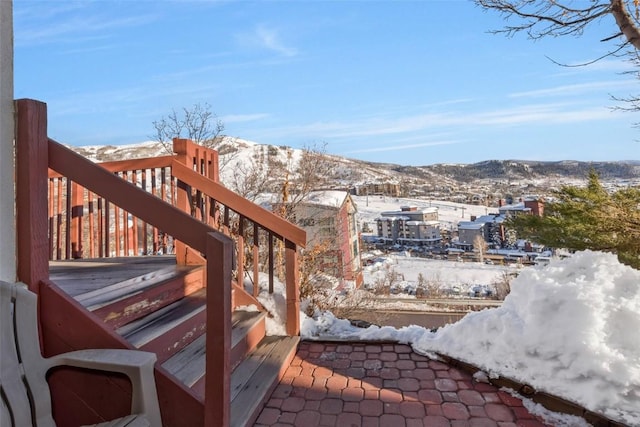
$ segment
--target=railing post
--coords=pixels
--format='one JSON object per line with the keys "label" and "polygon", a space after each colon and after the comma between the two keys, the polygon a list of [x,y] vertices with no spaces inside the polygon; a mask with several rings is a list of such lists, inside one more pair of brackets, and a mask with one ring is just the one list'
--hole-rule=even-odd
{"label": "railing post", "polygon": [[46,104],[35,100],[23,99],[16,101],[15,106],[17,114],[16,139],[16,184],[17,234],[19,238],[17,242],[18,253],[17,270],[18,279],[28,285],[31,291],[38,293],[40,281],[48,278],[49,272],[49,257],[48,253],[49,245],[47,224],[48,220],[48,157],[47,112]]}
{"label": "railing post", "polygon": [[72,181],[71,186],[71,220],[69,233],[71,245],[71,258],[75,259],[79,259],[83,258],[83,231],[84,197],[84,188]]}
{"label": "railing post", "polygon": [[206,360],[205,395],[205,426],[229,426],[230,420],[230,386],[231,364],[230,360],[231,344],[231,300],[232,260],[233,243],[231,239],[219,233],[209,233],[206,240],[207,276],[207,289]]}
{"label": "railing post", "polygon": [[296,244],[288,240],[285,240],[285,259],[286,281],[286,299],[287,315],[286,326],[287,334],[291,336],[297,336],[300,332],[300,305],[299,301],[300,297],[299,290],[299,276],[297,250]]}
{"label": "railing post", "polygon": [[[173,150],[176,155],[176,160],[191,169],[193,168],[193,163],[192,158],[193,154],[190,149],[190,141],[185,139],[173,138]],[[185,185],[178,185],[175,206],[181,210],[191,215],[191,199],[190,188]],[[183,265],[187,264],[187,245],[179,241],[175,241],[174,244],[177,263]]]}

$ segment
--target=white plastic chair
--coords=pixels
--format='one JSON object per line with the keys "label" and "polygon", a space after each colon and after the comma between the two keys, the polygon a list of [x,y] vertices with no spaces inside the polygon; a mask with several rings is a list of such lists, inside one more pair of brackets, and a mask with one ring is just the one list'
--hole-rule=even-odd
{"label": "white plastic chair", "polygon": [[131,416],[96,425],[103,427],[114,427],[118,426],[137,427],[147,426],[158,427],[162,425],[157,396],[154,375],[155,354],[134,350],[104,349],[75,351],[46,358],[42,357],[39,342],[37,315],[37,296],[28,290],[24,284],[12,284],[0,281],[0,426],[21,427],[25,426],[52,427],[56,425],[52,416],[50,391],[46,378],[47,371],[56,366],[69,366],[103,371],[116,372],[127,375],[132,385]]}

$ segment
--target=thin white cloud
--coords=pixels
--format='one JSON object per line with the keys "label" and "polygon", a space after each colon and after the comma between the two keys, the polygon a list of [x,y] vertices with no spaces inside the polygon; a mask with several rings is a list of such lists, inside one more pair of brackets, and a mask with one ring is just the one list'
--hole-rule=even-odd
{"label": "thin white cloud", "polygon": [[277,30],[273,29],[267,28],[261,25],[256,30],[256,35],[261,44],[267,49],[272,50],[281,54],[288,57],[295,56],[297,53],[297,49],[286,46],[280,38]]}
{"label": "thin white cloud", "polygon": [[240,115],[242,114],[228,115],[224,116],[220,118],[224,123],[235,123],[255,121],[264,119],[269,117],[270,115],[266,113],[258,113],[254,114],[248,114]]}
{"label": "thin white cloud", "polygon": [[393,117],[371,116],[349,121],[332,121],[316,122],[304,125],[268,128],[259,131],[263,137],[276,139],[307,138],[317,138],[332,139],[334,143],[347,142],[360,138],[368,138],[393,135],[394,139],[413,134],[418,135],[422,132],[454,132],[462,128],[479,128],[501,126],[521,126],[530,125],[543,126],[554,124],[577,123],[620,119],[624,113],[603,107],[579,107],[564,103],[552,103],[550,104],[537,104],[486,111],[467,112],[450,110],[436,114],[430,113]]}
{"label": "thin white cloud", "polygon": [[243,33],[236,35],[236,39],[242,44],[250,46],[254,46],[274,52],[281,56],[288,57],[292,57],[298,55],[298,50],[293,47],[287,45],[282,39],[278,30],[274,28],[270,28],[263,24],[258,26],[250,33]]}
{"label": "thin white cloud", "polygon": [[605,81],[566,85],[551,88],[520,92],[509,94],[508,97],[512,98],[535,97],[561,96],[574,95],[596,91],[618,90],[629,87],[637,87],[637,80],[633,80],[623,81],[615,80],[613,81]]}
{"label": "thin white cloud", "polygon": [[432,146],[449,145],[461,143],[463,141],[436,141],[432,142],[427,142],[414,144],[398,145],[393,145],[382,147],[354,150],[345,152],[345,154],[365,153],[378,152],[397,151]]}
{"label": "thin white cloud", "polygon": [[57,42],[76,42],[96,39],[96,37],[104,37],[109,31],[126,27],[137,27],[153,21],[155,17],[151,15],[143,15],[112,18],[110,17],[81,15],[83,16],[62,16],[46,21],[27,22],[27,25],[21,26],[16,25],[15,43],[19,45],[53,44]]}

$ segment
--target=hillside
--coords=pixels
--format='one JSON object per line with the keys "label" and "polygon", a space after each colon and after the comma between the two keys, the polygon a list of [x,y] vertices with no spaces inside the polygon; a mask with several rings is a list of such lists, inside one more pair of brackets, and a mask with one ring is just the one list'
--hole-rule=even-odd
{"label": "hillside", "polygon": [[[371,182],[388,182],[400,184],[403,195],[431,197],[461,201],[475,194],[482,194],[488,199],[495,199],[508,194],[518,198],[522,194],[542,193],[566,184],[574,184],[584,182],[591,167],[599,173],[603,181],[615,185],[640,185],[640,161],[598,162],[583,162],[567,160],[550,162],[519,160],[489,160],[472,164],[437,164],[421,166],[406,166],[393,164],[368,162],[327,154],[322,154],[332,166],[326,173],[331,186],[343,188]],[[226,138],[219,146],[222,181],[226,183],[237,178],[238,171],[243,171],[266,159],[284,164],[299,162],[302,150],[281,146],[264,145],[235,138]],[[152,141],[138,144],[117,146],[96,146],[70,147],[83,155],[97,162],[164,155],[167,151],[159,144]]]}

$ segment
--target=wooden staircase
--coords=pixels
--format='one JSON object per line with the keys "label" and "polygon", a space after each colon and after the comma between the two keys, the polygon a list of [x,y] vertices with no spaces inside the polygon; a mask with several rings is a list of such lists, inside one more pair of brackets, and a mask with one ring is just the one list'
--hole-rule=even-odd
{"label": "wooden staircase", "polygon": [[[155,372],[158,397],[165,427],[250,425],[295,352],[300,330],[298,249],[306,245],[306,234],[302,229],[225,188],[218,180],[217,153],[183,139],[174,139],[173,155],[96,164],[47,137],[46,104],[26,99],[16,101],[16,178],[17,278],[38,294],[40,333],[44,355],[48,357],[68,351],[89,348],[137,348],[158,354]],[[128,413],[130,385],[120,377],[60,370],[49,375],[54,415],[61,426],[92,424]],[[265,336],[265,309],[257,299],[260,293],[274,293],[276,279],[284,285],[286,337]],[[233,311],[237,306],[254,304],[260,312]],[[247,277],[255,284],[250,294],[241,287]]]}
{"label": "wooden staircase", "polygon": [[[176,266],[171,257],[160,257],[156,259],[143,259],[148,268],[157,268],[153,271],[135,270],[135,259],[121,259],[121,264],[112,262],[82,261],[58,262],[52,267],[51,280],[125,339],[133,348],[156,353],[159,365],[188,388],[204,403],[205,388],[206,300],[206,288],[202,286],[203,266]],[[295,354],[299,340],[299,336],[265,336],[267,312],[236,310],[232,314],[231,361],[231,426],[251,426]],[[131,275],[131,271],[143,273],[104,286],[104,277]]]}

